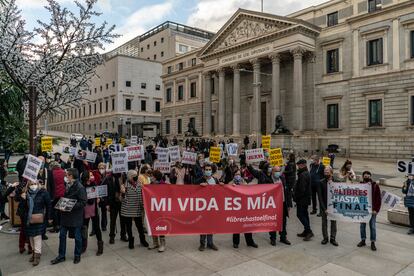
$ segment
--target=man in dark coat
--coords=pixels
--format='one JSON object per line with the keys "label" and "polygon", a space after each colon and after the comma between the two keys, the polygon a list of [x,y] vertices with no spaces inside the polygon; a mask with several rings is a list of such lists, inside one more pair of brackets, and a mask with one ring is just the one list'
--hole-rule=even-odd
{"label": "man in dark coat", "polygon": [[311,202],[311,184],[310,175],[307,168],[307,164],[306,160],[302,159],[297,162],[298,170],[297,169],[298,178],[296,184],[294,188],[294,200],[297,206],[297,216],[300,221],[304,227],[304,231],[296,236],[303,237],[305,241],[310,241],[314,235],[311,229],[310,225],[310,221],[309,217],[308,208]]}
{"label": "man in dark coat", "polygon": [[[314,155],[311,158],[312,162],[309,167],[310,169],[311,184],[312,196],[312,212],[309,214],[316,214],[317,212],[317,201],[321,195],[317,194],[320,189],[321,181],[324,177],[324,170],[325,168],[323,164],[321,164],[320,159],[318,156]],[[320,216],[320,214],[317,215]]]}
{"label": "man in dark coat", "polygon": [[79,181],[79,173],[77,169],[67,169],[65,178],[66,182],[66,190],[64,196],[65,198],[77,200],[71,211],[61,211],[61,222],[59,238],[59,255],[55,259],[51,261],[51,264],[56,264],[65,261],[67,232],[70,231],[74,231],[75,241],[74,263],[76,264],[80,262],[80,258],[82,247],[82,242],[81,229],[83,224],[84,216],[84,208],[86,204],[87,200],[87,196],[86,191],[84,187]]}
{"label": "man in dark coat", "polygon": [[290,153],[289,156],[288,161],[286,165],[284,170],[284,174],[286,181],[287,186],[292,190],[296,182],[296,166],[295,155],[294,153]]}

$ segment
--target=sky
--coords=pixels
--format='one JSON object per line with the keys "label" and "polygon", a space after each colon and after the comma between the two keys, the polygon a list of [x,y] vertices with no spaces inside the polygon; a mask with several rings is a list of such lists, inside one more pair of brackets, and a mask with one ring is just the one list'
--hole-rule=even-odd
{"label": "sky", "polygon": [[[261,7],[261,0],[145,0],[98,0],[97,10],[103,14],[95,21],[99,23],[106,21],[111,25],[116,25],[115,32],[123,36],[115,39],[114,43],[106,46],[106,51],[111,50],[120,45],[156,26],[168,20],[214,32],[215,32],[235,13],[238,8],[260,11]],[[264,12],[280,15],[284,15],[315,5],[329,1],[327,0],[263,0]],[[45,0],[17,0],[17,4],[22,11],[23,18],[26,20],[27,28],[32,29],[37,26],[37,20],[48,21],[49,14],[44,7],[48,2]],[[74,0],[55,0],[65,7],[75,10]]]}

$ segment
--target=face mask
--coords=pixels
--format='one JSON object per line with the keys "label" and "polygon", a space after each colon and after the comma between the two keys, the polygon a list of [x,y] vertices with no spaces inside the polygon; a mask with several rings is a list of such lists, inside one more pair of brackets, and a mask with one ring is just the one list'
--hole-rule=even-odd
{"label": "face mask", "polygon": [[69,183],[69,179],[65,176],[64,178],[64,182],[67,183]]}
{"label": "face mask", "polygon": [[95,178],[93,176],[91,179],[90,177],[90,182],[95,182]]}
{"label": "face mask", "polygon": [[234,181],[237,183],[241,182],[242,178],[241,175],[235,175],[234,177]]}
{"label": "face mask", "polygon": [[206,171],[204,172],[205,176],[210,177],[212,175],[212,171]]}
{"label": "face mask", "polygon": [[229,160],[229,164],[231,165],[234,164],[234,160]]}
{"label": "face mask", "polygon": [[281,173],[281,172],[274,172],[274,177],[278,179],[279,177],[280,179]]}
{"label": "face mask", "polygon": [[272,172],[272,168],[270,166],[267,170],[268,173],[271,173]]}
{"label": "face mask", "polygon": [[99,171],[101,175],[104,175],[105,173],[105,169],[100,169]]}
{"label": "face mask", "polygon": [[368,177],[364,177],[364,182],[369,182],[372,180]]}
{"label": "face mask", "polygon": [[138,179],[138,176],[134,176],[136,177],[133,177],[133,179],[136,183]]}
{"label": "face mask", "polygon": [[264,153],[265,158],[266,157],[269,157],[269,153],[265,152],[267,153]]}
{"label": "face mask", "polygon": [[29,187],[31,191],[36,191],[38,189],[38,185],[32,185]]}

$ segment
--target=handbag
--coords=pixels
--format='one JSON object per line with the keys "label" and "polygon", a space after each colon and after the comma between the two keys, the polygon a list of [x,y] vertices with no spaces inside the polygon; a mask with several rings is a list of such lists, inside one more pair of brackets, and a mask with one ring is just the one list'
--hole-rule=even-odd
{"label": "handbag", "polygon": [[44,215],[43,213],[39,213],[37,214],[32,214],[29,222],[31,223],[29,224],[40,224],[44,223]]}

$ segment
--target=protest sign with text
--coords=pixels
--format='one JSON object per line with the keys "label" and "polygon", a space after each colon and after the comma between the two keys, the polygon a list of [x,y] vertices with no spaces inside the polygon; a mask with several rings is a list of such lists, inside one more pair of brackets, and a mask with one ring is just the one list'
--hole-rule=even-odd
{"label": "protest sign with text", "polygon": [[157,160],[159,160],[161,162],[168,162],[168,148],[158,147],[155,150],[156,155],[157,153]]}
{"label": "protest sign with text", "polygon": [[219,163],[221,159],[221,148],[219,147],[210,147],[210,152],[209,161],[213,163]]}
{"label": "protest sign with text", "polygon": [[122,151],[120,152],[115,152],[111,153],[112,161],[112,172],[114,173],[118,173],[127,172],[128,170],[128,154],[126,151]]}
{"label": "protest sign with text", "polygon": [[398,196],[387,191],[383,190],[381,193],[382,202],[382,206],[387,206],[389,210],[390,209],[394,208],[401,200],[401,197]]}
{"label": "protest sign with text", "polygon": [[330,166],[331,160],[331,158],[327,157],[323,157],[322,159],[322,163],[325,167]]}
{"label": "protest sign with text", "polygon": [[51,137],[43,136],[45,137],[41,137],[41,151],[44,152],[52,152],[53,150],[53,138]]}
{"label": "protest sign with text", "polygon": [[180,153],[180,149],[179,146],[173,146],[168,148],[169,156],[171,162],[179,162],[181,159]]}
{"label": "protest sign with text", "polygon": [[266,149],[270,149],[271,147],[271,135],[264,135],[266,136],[262,136],[262,148]]}
{"label": "protest sign with text", "polygon": [[182,162],[181,160],[182,164],[184,164],[195,165],[196,163],[197,157],[197,153],[193,152],[183,151]]}
{"label": "protest sign with text", "polygon": [[328,219],[349,222],[367,222],[371,219],[372,207],[372,192],[370,184],[344,183],[337,183],[331,182],[328,186],[327,190],[328,200]]}
{"label": "protest sign with text", "polygon": [[167,174],[169,174],[171,170],[171,163],[169,162],[162,162],[158,160],[154,162],[154,170],[158,170],[162,173]]}
{"label": "protest sign with text", "polygon": [[106,197],[108,194],[107,189],[107,185],[101,185],[99,186],[87,187],[86,190],[87,194],[87,198],[90,199],[96,198],[101,197],[99,198]]}
{"label": "protest sign with text", "polygon": [[271,166],[282,166],[284,165],[283,156],[281,148],[278,148],[274,149],[270,149],[270,162]]}
{"label": "protest sign with text", "polygon": [[85,160],[91,163],[95,163],[96,157],[97,157],[97,153],[88,151],[86,152],[86,156]]}
{"label": "protest sign with text", "polygon": [[237,156],[238,150],[238,144],[236,143],[228,143],[230,144],[226,144],[226,149],[228,156]]}
{"label": "protest sign with text", "polygon": [[101,144],[101,142],[100,137],[96,137],[98,138],[95,138],[95,146],[100,146]]}
{"label": "protest sign with text", "polygon": [[138,137],[136,136],[131,136],[131,142],[130,140],[131,145],[136,145],[138,141]]}
{"label": "protest sign with text", "polygon": [[138,145],[134,146],[130,146],[125,148],[125,152],[126,150],[128,154],[128,161],[137,161],[145,159],[144,153],[144,149],[142,145]]}
{"label": "protest sign with text", "polygon": [[397,168],[398,172],[404,173],[407,174],[413,174],[414,172],[414,164],[413,160],[398,160],[397,163]]}
{"label": "protest sign with text", "polygon": [[257,162],[265,160],[264,155],[263,148],[256,148],[258,149],[253,149],[247,150],[245,151],[246,157],[246,162],[249,163]]}
{"label": "protest sign with text", "polygon": [[281,184],[264,185],[240,186],[224,185],[226,186],[212,185],[205,187],[195,185],[144,185],[143,191],[144,204],[149,225],[148,230],[148,235],[215,234],[278,231],[282,230],[283,212],[283,188]]}
{"label": "protest sign with text", "polygon": [[31,181],[36,182],[37,181],[37,177],[42,166],[43,162],[42,160],[34,156],[29,154],[24,172],[22,176],[27,179]]}

